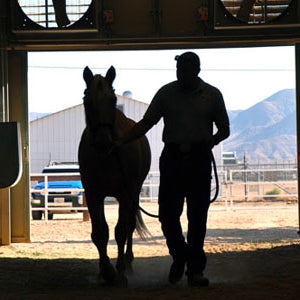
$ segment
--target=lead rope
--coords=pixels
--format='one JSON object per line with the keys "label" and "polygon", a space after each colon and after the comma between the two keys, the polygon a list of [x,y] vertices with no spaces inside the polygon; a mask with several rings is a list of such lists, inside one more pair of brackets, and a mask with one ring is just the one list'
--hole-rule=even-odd
{"label": "lead rope", "polygon": [[[214,196],[210,201],[210,203],[212,203],[217,199],[219,192],[219,181],[217,172],[217,168],[215,159],[212,150],[211,152],[211,158],[213,169],[215,180],[216,187]],[[159,215],[157,215],[150,213],[141,207],[139,203],[139,209],[145,214],[150,217],[155,218],[159,218]],[[119,163],[121,171],[125,181],[126,181],[126,175],[125,175],[121,160],[118,154],[119,153],[116,153],[117,159]]]}
{"label": "lead rope", "polygon": [[217,199],[219,192],[219,181],[218,176],[216,163],[213,153],[212,149],[211,152],[211,157],[213,168],[214,175],[215,179],[216,189],[215,188],[215,193],[214,197],[210,200],[210,203],[212,203]]}
{"label": "lead rope", "polygon": [[[122,175],[124,179],[125,184],[125,188],[127,191],[130,197],[130,193],[127,186],[126,180],[126,176],[122,163],[121,159],[118,153],[118,151],[115,151],[114,154],[116,155],[117,159]],[[152,214],[148,212],[140,206],[140,203],[138,207],[144,214],[145,214],[149,216],[150,217],[155,218],[159,218],[159,216],[154,214]],[[114,152],[109,152],[112,153]]]}

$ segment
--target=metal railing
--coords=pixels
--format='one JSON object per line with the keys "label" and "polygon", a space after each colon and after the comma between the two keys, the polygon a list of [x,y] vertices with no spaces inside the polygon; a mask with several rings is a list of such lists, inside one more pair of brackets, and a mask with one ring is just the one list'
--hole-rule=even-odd
{"label": "metal railing", "polygon": [[[298,199],[298,193],[297,168],[284,168],[282,169],[255,169],[233,170],[229,170],[229,179],[226,183],[227,196],[230,207],[232,210],[237,209],[266,209],[271,208],[266,204],[269,202],[280,204],[286,204],[295,203]],[[272,208],[287,208],[287,206],[275,206],[277,207],[272,206]],[[242,207],[237,206],[234,202],[243,203]],[[265,204],[258,206],[252,204],[256,203]]]}
{"label": "metal railing", "polygon": [[[281,205],[285,200],[285,204],[295,203],[298,199],[297,179],[294,174],[297,174],[297,169],[255,169],[220,171],[218,174],[220,189],[219,195],[215,203],[212,207],[213,210],[258,209],[271,209],[267,203],[271,201],[276,201]],[[84,189],[64,188],[64,192],[83,193],[83,206],[79,207],[63,206],[62,204],[57,207],[49,206],[48,200],[49,194],[55,192],[59,193],[63,190],[59,188],[48,188],[48,182],[55,180],[80,180],[80,173],[40,174],[39,173],[30,175],[31,182],[45,181],[45,188],[41,190],[35,190],[32,183],[31,193],[39,191],[45,198],[45,203],[44,207],[32,207],[31,211],[44,211],[46,221],[48,219],[49,211],[79,211],[86,212],[87,208],[85,202]],[[149,173],[143,185],[140,196],[140,200],[146,202],[158,202],[159,171]],[[276,172],[276,176],[277,180],[271,180],[270,172]],[[213,179],[212,186],[212,195],[214,192],[215,184]],[[274,207],[277,208],[287,208],[287,205]],[[242,207],[238,205],[242,203]],[[260,203],[259,207],[256,203]],[[267,172],[270,175],[266,176]]]}

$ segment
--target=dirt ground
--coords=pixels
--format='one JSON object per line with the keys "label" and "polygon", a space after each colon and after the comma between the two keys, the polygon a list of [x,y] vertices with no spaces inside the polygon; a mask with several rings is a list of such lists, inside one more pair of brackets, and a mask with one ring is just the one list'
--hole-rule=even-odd
{"label": "dirt ground", "polygon": [[[166,282],[171,261],[157,220],[144,215],[144,220],[152,236],[145,241],[136,236],[134,240],[134,273],[128,275],[129,287],[125,288],[106,286],[97,280],[98,264],[98,254],[90,239],[91,226],[89,222],[82,222],[82,214],[70,215],[55,215],[53,221],[32,221],[31,230],[31,243],[0,246],[0,299],[145,299],[300,299],[300,242],[298,232],[298,207],[293,204],[280,208],[272,205],[267,209],[255,206],[250,208],[224,210],[224,206],[215,206],[210,209],[205,247],[208,257],[206,275],[210,280],[210,286],[206,288],[188,288],[185,277],[179,284],[172,286]],[[110,226],[110,237],[108,252],[114,263],[117,253],[116,244],[113,237],[113,230],[116,220],[118,205],[106,205],[107,220]],[[156,214],[157,204],[143,203],[143,207]],[[186,218],[184,213],[182,219],[184,232],[186,230]]]}

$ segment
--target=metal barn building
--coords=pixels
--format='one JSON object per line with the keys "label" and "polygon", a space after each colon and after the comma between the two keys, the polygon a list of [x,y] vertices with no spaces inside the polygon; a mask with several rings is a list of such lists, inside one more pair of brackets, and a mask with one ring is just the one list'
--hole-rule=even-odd
{"label": "metal barn building", "polygon": [[[79,142],[85,125],[84,106],[80,104],[52,114],[43,117],[30,122],[30,173],[40,173],[44,167],[48,165],[51,161],[64,162],[78,162],[77,155]],[[124,112],[126,116],[138,122],[143,116],[148,106],[148,104],[126,97],[117,95],[117,107]],[[152,158],[151,171],[159,171],[159,157],[163,146],[162,137],[163,121],[160,121],[157,125],[152,128],[147,134],[151,146]],[[221,165],[221,144],[214,149],[217,165]]]}

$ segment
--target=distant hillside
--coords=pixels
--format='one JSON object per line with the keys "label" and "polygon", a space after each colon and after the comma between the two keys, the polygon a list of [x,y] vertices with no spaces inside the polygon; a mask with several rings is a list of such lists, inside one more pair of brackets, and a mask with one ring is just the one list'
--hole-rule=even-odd
{"label": "distant hillside", "polygon": [[229,116],[231,124],[231,135],[229,139],[224,142],[224,151],[236,151],[240,161],[245,153],[249,160],[261,160],[290,159],[296,157],[296,114],[295,93],[295,89],[285,89],[276,93],[246,110],[229,112]]}
{"label": "distant hillside", "polygon": [[243,111],[241,110],[229,110],[227,111],[228,113],[229,119],[232,120],[241,112]]}

